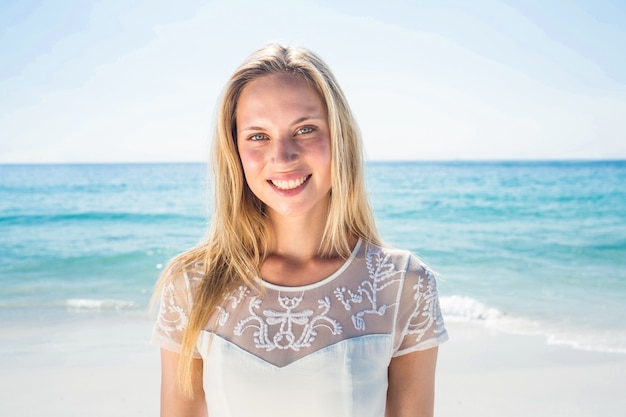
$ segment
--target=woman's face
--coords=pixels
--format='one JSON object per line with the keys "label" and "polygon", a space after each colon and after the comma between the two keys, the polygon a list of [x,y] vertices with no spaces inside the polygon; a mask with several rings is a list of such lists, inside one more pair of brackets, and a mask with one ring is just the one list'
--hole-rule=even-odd
{"label": "woman's face", "polygon": [[300,78],[287,74],[274,74],[258,78],[250,82],[243,88],[236,109],[237,145],[247,183],[252,192],[266,205],[270,218],[304,216],[325,216],[331,187],[331,158],[330,137],[326,107],[316,90]]}

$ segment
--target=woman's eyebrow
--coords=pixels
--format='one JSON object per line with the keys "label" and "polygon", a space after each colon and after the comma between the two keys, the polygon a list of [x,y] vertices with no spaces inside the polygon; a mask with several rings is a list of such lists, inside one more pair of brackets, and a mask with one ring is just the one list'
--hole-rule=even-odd
{"label": "woman's eyebrow", "polygon": [[263,128],[258,126],[249,126],[249,127],[238,129],[238,130],[242,132],[251,131],[256,131],[263,130]]}
{"label": "woman's eyebrow", "polygon": [[296,125],[302,123],[306,121],[313,120],[322,120],[324,117],[321,115],[314,115],[310,116],[305,116],[297,119],[292,122],[292,125]]}

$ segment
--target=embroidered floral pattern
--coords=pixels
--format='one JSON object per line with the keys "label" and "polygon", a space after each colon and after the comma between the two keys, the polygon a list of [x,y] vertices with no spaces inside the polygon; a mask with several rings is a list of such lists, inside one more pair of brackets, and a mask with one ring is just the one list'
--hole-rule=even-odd
{"label": "embroidered floral pattern", "polygon": [[417,283],[412,287],[415,291],[413,299],[416,301],[416,307],[407,325],[405,332],[406,334],[415,335],[417,342],[421,341],[425,334],[435,325],[434,331],[437,336],[445,331],[443,321],[439,309],[438,297],[435,276],[427,269],[425,269],[425,276],[420,275]]}
{"label": "embroidered floral pattern", "polygon": [[364,316],[367,314],[376,314],[380,316],[384,315],[387,309],[387,304],[378,304],[378,292],[398,281],[400,278],[390,279],[401,274],[401,271],[397,271],[392,263],[389,255],[381,251],[374,251],[369,247],[366,256],[366,264],[368,272],[368,279],[362,282],[354,293],[345,287],[336,288],[334,292],[338,300],[342,303],[346,310],[351,310],[353,306],[362,303],[369,304],[369,307],[363,309],[352,315],[352,320],[354,327],[358,330],[365,330],[366,324]]}
{"label": "embroidered floral pattern", "polygon": [[[438,343],[445,340],[445,330],[439,307],[435,276],[407,252],[384,249],[375,245],[367,244],[362,246],[352,263],[333,279],[305,289],[281,289],[268,288],[260,292],[242,285],[223,298],[212,319],[202,328],[276,366],[286,366],[294,361],[339,342],[371,334],[388,335],[393,346],[393,352],[403,352],[424,347],[423,342]],[[202,283],[202,274],[183,271],[164,288],[160,312],[155,328],[155,340],[161,340],[172,349],[181,344],[193,305],[193,295]]]}
{"label": "embroidered floral pattern", "polygon": [[181,306],[177,304],[175,297],[175,287],[173,283],[169,283],[164,289],[161,304],[161,309],[162,311],[156,325],[160,329],[166,334],[171,337],[173,332],[185,330],[188,322],[188,317],[185,311]]}
{"label": "embroidered floral pattern", "polygon": [[321,312],[314,316],[315,311],[311,309],[296,310],[304,299],[304,293],[296,297],[282,296],[279,292],[278,301],[284,312],[270,309],[262,311],[263,317],[256,312],[261,308],[261,299],[255,297],[250,300],[249,307],[250,316],[239,321],[234,329],[234,335],[241,336],[249,328],[254,329],[253,336],[256,347],[270,351],[276,349],[284,350],[289,349],[296,351],[304,347],[310,347],[316,336],[318,328],[326,328],[334,335],[341,334],[342,329],[339,322],[327,316],[332,306],[328,297],[318,300],[318,306]]}
{"label": "embroidered floral pattern", "polygon": [[[230,307],[233,309],[237,308],[237,307],[249,293],[250,291],[246,286],[240,286],[236,291],[225,297],[226,305],[230,300]],[[219,326],[224,326],[231,314],[222,306],[218,306],[217,309],[219,311],[217,321]]]}

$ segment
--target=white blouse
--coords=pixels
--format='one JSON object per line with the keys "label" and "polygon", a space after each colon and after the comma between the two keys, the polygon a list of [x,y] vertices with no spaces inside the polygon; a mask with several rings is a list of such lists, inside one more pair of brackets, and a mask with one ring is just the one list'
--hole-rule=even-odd
{"label": "white blouse", "polygon": [[[290,417],[383,417],[386,403],[388,365],[393,357],[436,346],[448,339],[440,310],[435,277],[419,260],[408,252],[384,248],[359,241],[349,259],[334,274],[315,284],[297,287],[285,287],[263,282],[263,293],[242,286],[227,297],[201,332],[196,344],[195,357],[203,359],[203,383],[210,417],[249,417],[253,416]],[[202,279],[202,274],[184,270],[173,278],[164,290],[158,319],[154,328],[152,342],[166,349],[178,352],[193,302],[193,292]]]}

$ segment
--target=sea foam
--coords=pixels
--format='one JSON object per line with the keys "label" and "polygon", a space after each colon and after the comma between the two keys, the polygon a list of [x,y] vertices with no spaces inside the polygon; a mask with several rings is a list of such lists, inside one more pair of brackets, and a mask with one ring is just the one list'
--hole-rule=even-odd
{"label": "sea foam", "polygon": [[95,311],[112,310],[117,310],[115,311],[124,310],[135,309],[139,307],[138,303],[131,301],[108,299],[98,300],[100,299],[67,299],[65,305],[72,310],[91,310]]}
{"label": "sea foam", "polygon": [[489,307],[482,303],[470,297],[457,295],[442,297],[440,301],[441,308],[446,320],[466,322],[482,322],[499,320],[503,318],[504,314],[497,309]]}
{"label": "sea foam", "polygon": [[612,353],[626,354],[626,331],[618,329],[604,329],[582,328],[547,320],[534,319],[507,313],[483,303],[471,297],[456,295],[440,297],[440,304],[444,320],[449,323],[466,323],[483,326],[498,331],[511,334],[532,335],[544,337],[547,344],[565,346],[578,350]]}

